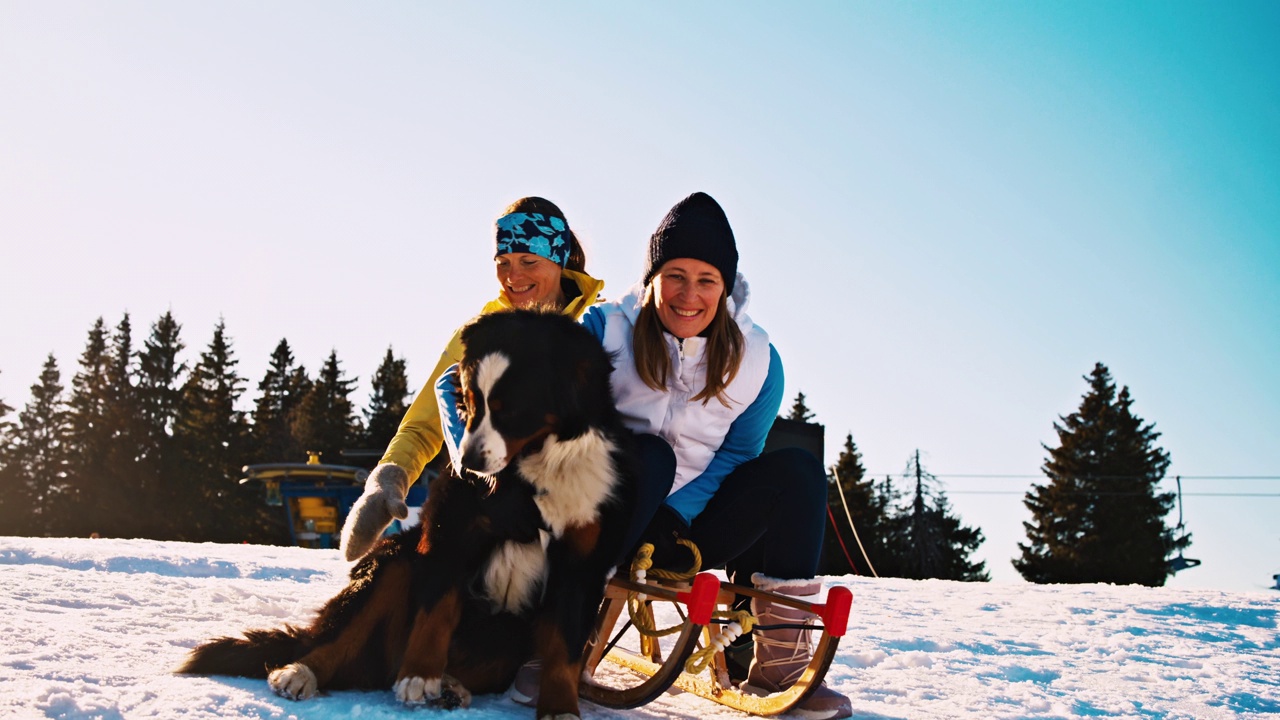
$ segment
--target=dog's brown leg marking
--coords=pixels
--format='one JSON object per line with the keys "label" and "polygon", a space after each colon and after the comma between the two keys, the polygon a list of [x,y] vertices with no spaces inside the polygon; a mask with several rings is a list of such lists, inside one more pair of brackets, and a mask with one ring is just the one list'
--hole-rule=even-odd
{"label": "dog's brown leg marking", "polygon": [[445,595],[429,610],[418,610],[414,620],[397,677],[397,681],[408,677],[441,678],[447,663],[449,643],[461,616],[461,598],[458,589],[453,589]]}
{"label": "dog's brown leg marking", "polygon": [[553,622],[543,620],[539,622],[537,633],[539,653],[543,661],[537,709],[537,718],[554,717],[567,714],[580,717],[578,701],[578,685],[582,670],[582,662],[569,662],[569,653],[562,634]]}
{"label": "dog's brown leg marking", "polygon": [[588,524],[566,528],[563,540],[578,557],[586,557],[594,550],[598,542],[601,531],[600,522],[593,522]]}
{"label": "dog's brown leg marking", "polygon": [[[396,561],[386,565],[382,572],[375,576],[372,595],[361,610],[341,632],[336,640],[317,647],[297,661],[310,669],[316,677],[319,689],[328,686],[335,676],[354,664],[361,662],[361,657],[379,623],[384,620],[391,619],[391,625],[399,625],[403,629],[409,588],[410,568],[406,562]],[[393,621],[396,617],[400,618],[399,624]]]}

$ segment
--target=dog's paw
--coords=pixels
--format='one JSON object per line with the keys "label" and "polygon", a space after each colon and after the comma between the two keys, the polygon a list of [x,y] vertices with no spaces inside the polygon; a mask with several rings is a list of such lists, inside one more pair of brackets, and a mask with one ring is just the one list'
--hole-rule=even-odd
{"label": "dog's paw", "polygon": [[441,694],[436,704],[444,709],[470,708],[472,695],[458,680],[446,674],[442,678]]}
{"label": "dog's paw", "polygon": [[393,687],[397,700],[406,705],[424,705],[440,696],[441,678],[424,678],[416,676],[403,677],[395,683]]}
{"label": "dog's paw", "polygon": [[421,706],[426,705],[449,710],[470,707],[472,694],[456,679],[448,675],[437,678],[425,678],[417,676],[405,677],[396,682],[393,689],[398,700],[407,706]]}
{"label": "dog's paw", "polygon": [[569,713],[562,713],[541,715],[538,720],[581,720],[578,715]]}
{"label": "dog's paw", "polygon": [[318,688],[318,683],[315,675],[308,666],[298,663],[293,663],[270,672],[267,680],[270,687],[277,695],[293,700],[303,700],[308,699],[316,695]]}

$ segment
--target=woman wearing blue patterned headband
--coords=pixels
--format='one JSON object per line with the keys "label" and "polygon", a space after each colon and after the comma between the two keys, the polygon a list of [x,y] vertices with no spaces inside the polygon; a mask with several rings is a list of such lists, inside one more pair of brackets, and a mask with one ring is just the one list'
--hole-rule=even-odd
{"label": "woman wearing blue patterned headband", "polygon": [[[517,307],[551,307],[578,319],[597,299],[605,284],[585,273],[585,255],[563,212],[553,203],[540,197],[525,197],[509,206],[495,224],[495,266],[501,294],[482,308],[481,314]],[[414,400],[380,462],[366,481],[364,494],[355,503],[343,526],[341,546],[348,561],[363,556],[395,518],[406,519],[408,512],[405,500],[409,487],[441,449],[443,437],[433,388],[442,371],[461,360],[463,347],[456,331],[422,389]]]}

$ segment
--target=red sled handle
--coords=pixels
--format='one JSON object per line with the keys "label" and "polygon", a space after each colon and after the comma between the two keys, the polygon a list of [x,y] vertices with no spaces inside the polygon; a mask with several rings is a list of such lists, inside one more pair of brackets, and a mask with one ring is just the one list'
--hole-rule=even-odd
{"label": "red sled handle", "polygon": [[695,575],[690,591],[677,593],[677,600],[685,604],[688,609],[690,622],[700,625],[706,625],[710,623],[715,606],[720,587],[720,580],[711,573],[704,572]]}
{"label": "red sled handle", "polygon": [[846,586],[834,586],[829,590],[825,604],[817,604],[813,606],[814,612],[822,618],[825,632],[834,637],[841,637],[847,632],[848,619],[851,611],[852,593]]}

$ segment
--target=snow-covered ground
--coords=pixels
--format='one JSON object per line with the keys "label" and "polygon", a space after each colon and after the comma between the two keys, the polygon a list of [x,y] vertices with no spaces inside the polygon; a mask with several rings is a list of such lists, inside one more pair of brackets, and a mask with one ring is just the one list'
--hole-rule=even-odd
{"label": "snow-covered ground", "polygon": [[[851,629],[827,678],[830,685],[851,697],[856,718],[1237,718],[1280,714],[1280,593],[1103,586],[1051,586],[828,578],[851,587],[855,596]],[[242,718],[371,719],[443,716],[447,710],[406,710],[387,692],[336,692],[300,704],[274,696],[260,680],[175,676],[170,671],[198,641],[251,628],[302,622],[345,583],[348,566],[335,552],[290,548],[139,541],[0,537],[0,718]],[[585,703],[584,717],[741,718],[739,713],[683,693],[668,696],[635,711],[615,712]],[[534,712],[498,695],[478,697],[471,710],[454,711],[453,718],[531,718]]]}

